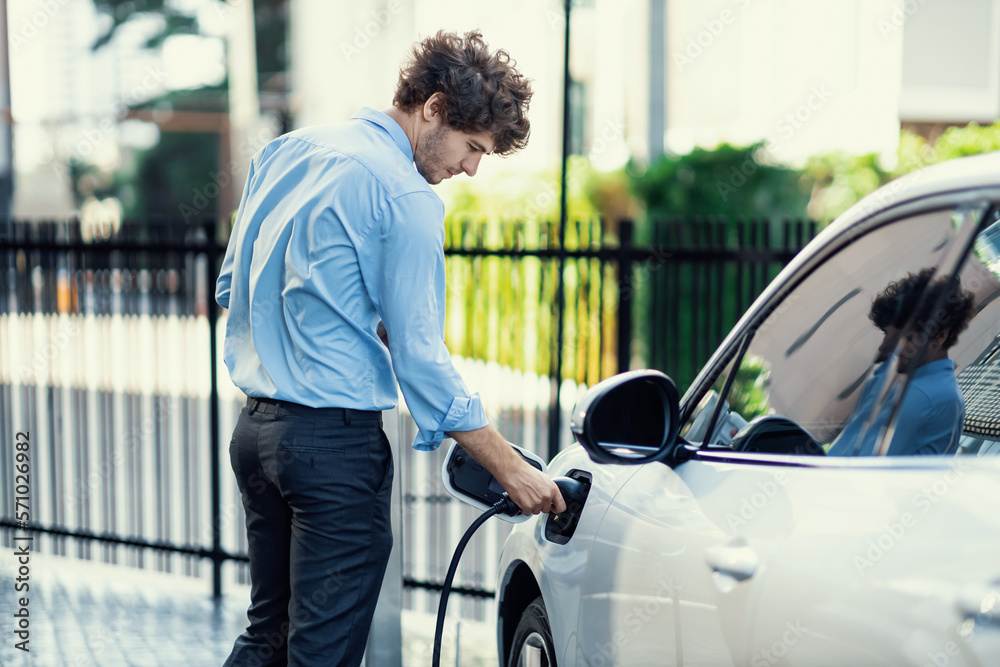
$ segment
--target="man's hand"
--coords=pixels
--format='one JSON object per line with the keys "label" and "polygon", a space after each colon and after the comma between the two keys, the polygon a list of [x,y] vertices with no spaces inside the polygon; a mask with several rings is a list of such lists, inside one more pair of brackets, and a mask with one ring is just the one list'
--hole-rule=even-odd
{"label": "man's hand", "polygon": [[566,511],[566,505],[561,493],[550,476],[543,474],[518,456],[521,465],[506,480],[494,475],[514,502],[521,508],[523,514],[528,515],[543,513],[558,513]]}
{"label": "man's hand", "polygon": [[474,431],[450,432],[449,436],[457,440],[464,449],[493,475],[525,515],[554,512],[558,513],[566,511],[565,502],[558,488],[549,476],[542,473],[525,461],[504,439],[491,425]]}

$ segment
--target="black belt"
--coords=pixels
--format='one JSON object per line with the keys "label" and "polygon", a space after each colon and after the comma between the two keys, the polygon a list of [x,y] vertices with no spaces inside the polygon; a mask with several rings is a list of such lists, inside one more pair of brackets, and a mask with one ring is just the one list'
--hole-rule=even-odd
{"label": "black belt", "polygon": [[382,412],[333,407],[325,408],[314,408],[291,402],[265,398],[247,397],[246,405],[251,415],[257,412],[264,414],[277,414],[279,408],[291,414],[299,414],[304,416],[326,418],[341,419],[346,425],[355,422],[367,422],[376,421],[382,427]]}

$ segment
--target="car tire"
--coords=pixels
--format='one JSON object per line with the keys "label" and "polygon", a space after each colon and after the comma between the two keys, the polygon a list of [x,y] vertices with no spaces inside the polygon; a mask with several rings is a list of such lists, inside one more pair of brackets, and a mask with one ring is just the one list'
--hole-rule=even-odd
{"label": "car tire", "polygon": [[543,601],[540,596],[529,604],[522,614],[515,631],[508,663],[508,667],[556,667],[555,651],[550,627]]}

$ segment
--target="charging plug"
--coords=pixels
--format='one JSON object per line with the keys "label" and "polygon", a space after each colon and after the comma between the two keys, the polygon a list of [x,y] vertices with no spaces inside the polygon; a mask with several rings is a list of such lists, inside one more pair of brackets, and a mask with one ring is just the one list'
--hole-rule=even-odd
{"label": "charging plug", "polygon": [[[570,477],[554,477],[552,480],[563,494],[563,498],[566,502],[566,511],[571,512],[579,511],[579,508],[583,506],[583,501],[587,499],[587,494],[588,490],[587,485],[577,479]],[[574,510],[573,505],[579,506]]]}
{"label": "charging plug", "polygon": [[[557,520],[562,515],[567,524],[583,506],[590,488],[584,482],[568,477],[557,477],[552,479],[561,492],[567,508],[561,515],[553,514],[552,519]],[[521,514],[521,510],[505,491],[501,498],[492,506],[497,510],[497,514],[501,514],[509,516],[517,516]]]}
{"label": "charging plug", "polygon": [[567,507],[566,513],[576,513],[581,509],[589,492],[589,487],[580,480],[567,477],[558,477],[553,479],[554,482],[560,490]]}
{"label": "charging plug", "polygon": [[[506,492],[489,471],[479,463],[456,442],[452,446],[444,462],[442,470],[442,481],[445,487],[452,496],[483,511],[493,508],[496,503],[503,502],[506,497]],[[511,523],[518,523],[528,520],[528,516],[523,515],[511,500],[497,509],[496,517]],[[547,466],[537,455],[515,446],[511,445],[527,463],[543,473],[547,473]]]}
{"label": "charging plug", "polygon": [[582,476],[575,477],[558,477],[553,479],[563,496],[567,508],[563,513],[549,515],[545,524],[544,533],[547,540],[560,544],[566,544],[575,530],[581,513],[590,491],[590,478]]}
{"label": "charging plug", "polygon": [[494,503],[493,508],[497,510],[497,515],[505,515],[511,517],[521,515],[521,510],[505,491],[502,495],[501,499]]}

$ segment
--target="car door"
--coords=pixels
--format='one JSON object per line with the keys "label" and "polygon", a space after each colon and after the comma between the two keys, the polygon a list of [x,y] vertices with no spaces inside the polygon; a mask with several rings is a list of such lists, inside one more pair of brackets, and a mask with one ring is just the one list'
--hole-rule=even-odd
{"label": "car door", "polygon": [[983,499],[1000,497],[1000,467],[993,461],[935,457],[924,466],[877,459],[852,468],[842,464],[792,470],[783,488],[788,500],[796,509],[797,519],[763,577],[764,593],[758,603],[748,663],[754,667],[769,665],[966,665],[995,664],[1000,642],[994,618],[1000,573],[1000,519]]}
{"label": "car door", "polygon": [[[939,535],[957,538],[974,529],[991,546],[989,512],[968,510],[976,494],[991,490],[994,478],[988,469],[959,474],[944,457],[928,460],[846,457],[737,451],[763,422],[752,422],[734,443],[729,426],[769,415],[780,416],[815,447],[828,447],[850,418],[867,379],[871,377],[882,335],[868,318],[873,297],[889,283],[932,266],[944,277],[960,269],[961,281],[975,291],[980,311],[953,351],[956,372],[975,362],[995,336],[997,320],[990,305],[1000,286],[992,268],[997,254],[977,241],[975,261],[962,262],[990,205],[964,197],[961,205],[939,199],[885,214],[857,229],[812,266],[791,275],[748,315],[686,396],[682,410],[691,444],[704,446],[681,464],[646,463],[613,499],[597,533],[582,593],[577,652],[592,665],[869,664],[872,652],[901,641],[886,665],[938,642],[942,651],[952,650],[944,616],[968,629],[970,605],[988,595],[991,576],[981,561],[942,556]],[[927,575],[907,594],[903,583],[888,592],[872,568],[869,580],[857,572],[869,546],[897,539],[901,529],[909,546],[893,550],[892,560],[911,563]],[[917,494],[956,478],[975,482],[950,485],[948,510],[916,522]],[[962,575],[932,577],[962,564],[979,569],[959,613],[953,588]],[[893,377],[884,396],[901,401],[907,382]],[[915,599],[927,606],[928,595],[944,596],[934,611],[919,612]],[[712,410],[708,431],[697,432],[705,410]],[[712,385],[724,402],[704,402]],[[945,586],[932,595],[921,588]],[[704,410],[684,409],[700,402]]]}
{"label": "car door", "polygon": [[[780,488],[781,475],[764,469],[745,470],[737,466],[688,462],[674,470],[661,463],[644,464],[623,488],[608,508],[591,549],[590,563],[582,588],[577,654],[586,658],[589,665],[739,665],[749,643],[751,608],[757,594],[754,573],[771,555],[781,531],[774,530],[789,507],[775,496]],[[747,510],[759,504],[760,519],[742,532],[733,531]],[[753,540],[755,553],[747,548],[747,540]]]}
{"label": "car door", "polygon": [[[775,513],[758,512],[741,528],[751,552],[765,551],[767,565],[758,569],[750,640],[739,663],[753,665],[976,665],[997,652],[999,636],[992,615],[1000,572],[1000,526],[995,499],[1000,497],[1000,465],[985,458],[928,457],[814,456],[750,453],[738,443],[745,435],[737,436],[736,449],[704,448],[679,469],[727,469],[738,476],[782,470],[780,489],[767,503],[780,502],[789,512],[774,525],[780,534],[778,546],[753,535],[753,524],[763,518],[771,522]],[[932,266],[940,280],[955,272],[960,286],[974,294],[977,313],[950,352],[960,381],[996,356],[994,340],[1000,322],[994,305],[1000,290],[997,269],[996,224],[980,224],[991,210],[986,203],[947,207],[919,208],[858,238],[814,270],[756,325],[739,367],[756,371],[755,410],[787,417],[823,445],[833,442],[852,414],[863,386],[873,377],[880,332],[867,320],[882,286]],[[913,389],[905,372],[888,369],[882,400],[895,406]],[[980,415],[977,406],[966,404],[966,430]],[[892,423],[877,435],[887,441],[904,426]],[[733,386],[724,396],[737,406],[742,402],[739,389]]]}

